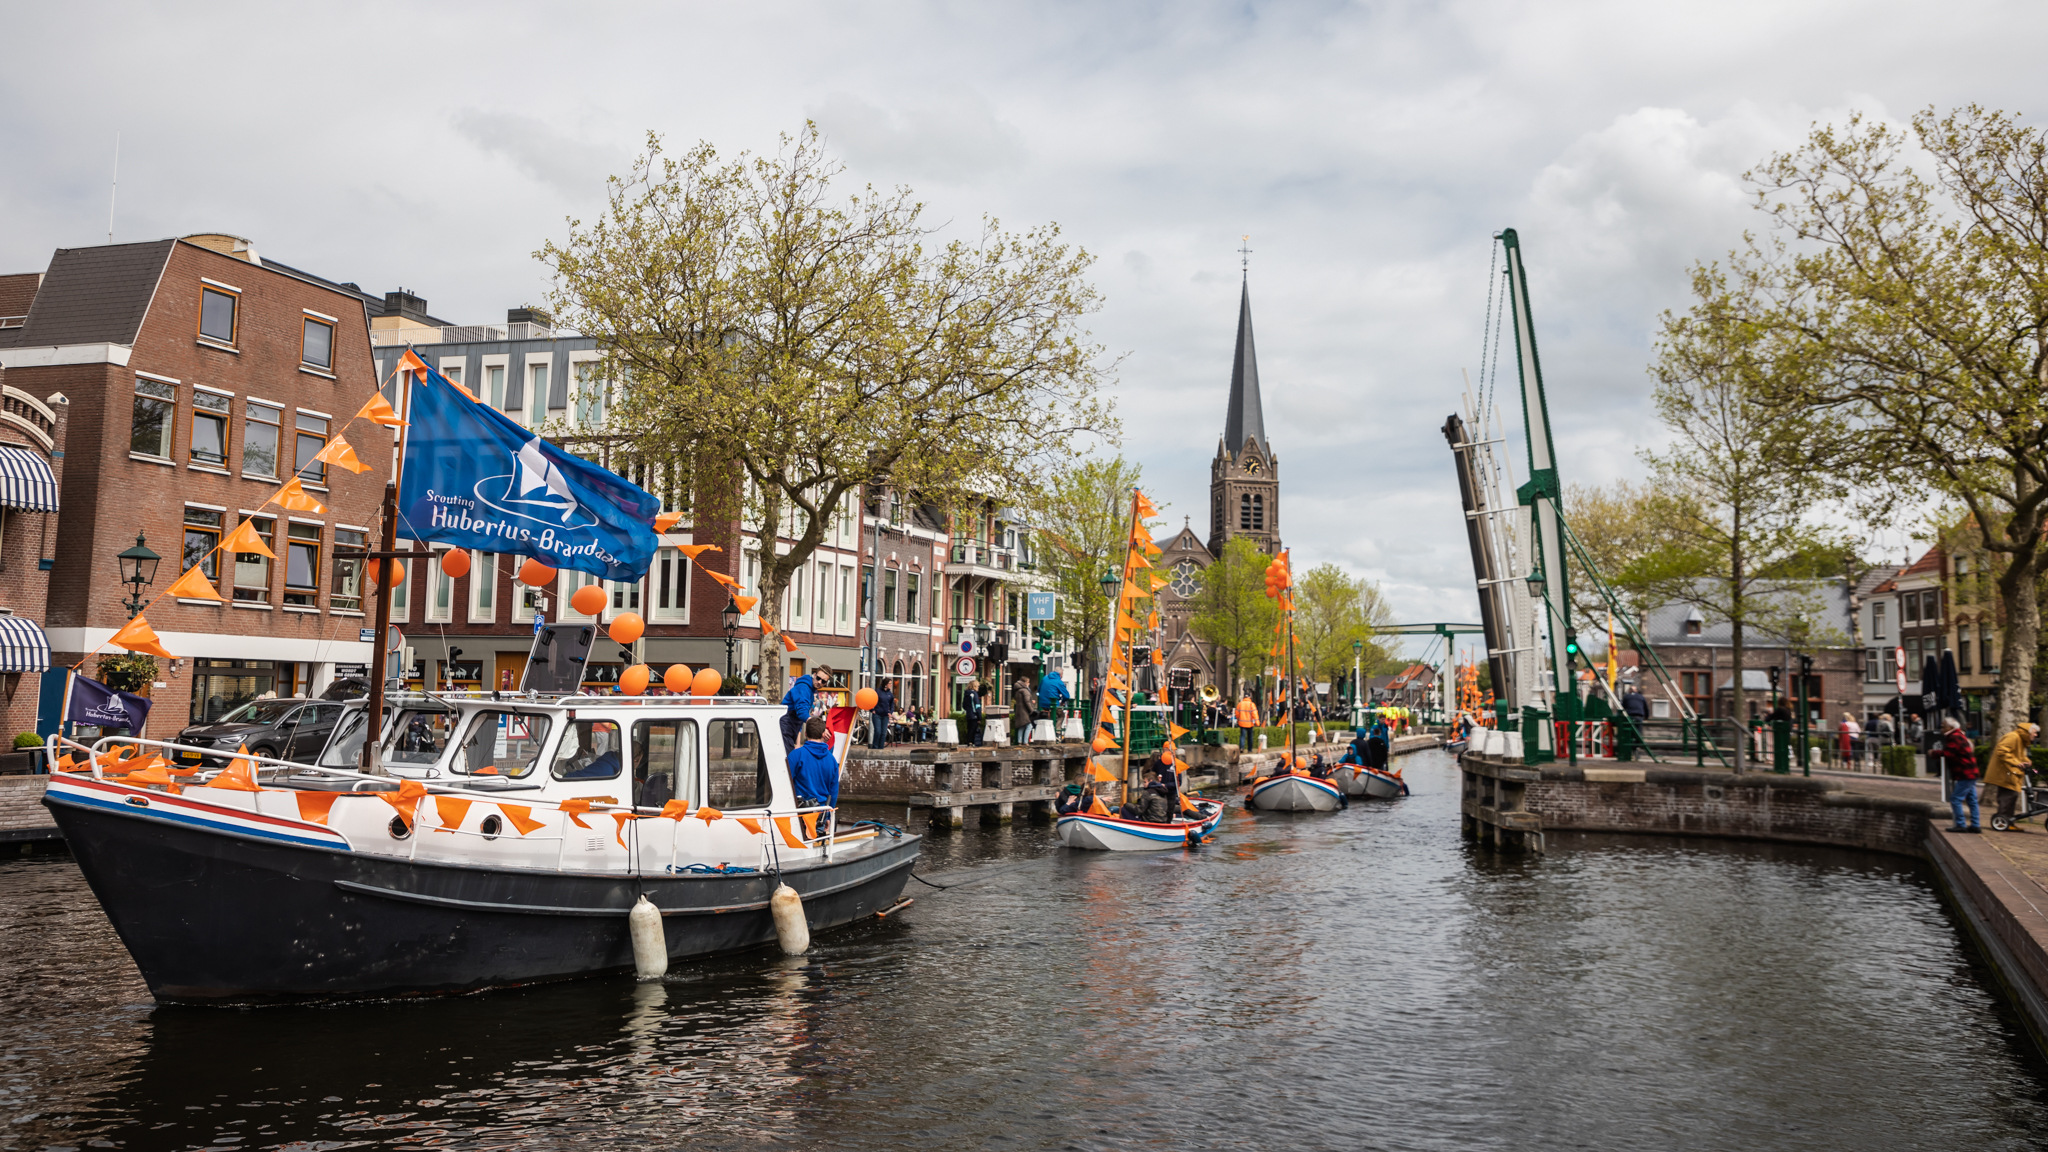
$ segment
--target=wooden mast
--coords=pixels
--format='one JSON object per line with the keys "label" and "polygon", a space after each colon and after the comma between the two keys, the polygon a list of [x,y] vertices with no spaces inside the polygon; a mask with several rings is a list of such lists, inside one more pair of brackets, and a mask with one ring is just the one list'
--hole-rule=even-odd
{"label": "wooden mast", "polygon": [[[1117,593],[1110,606],[1110,621],[1109,644],[1112,659],[1105,673],[1099,710],[1098,729],[1107,723],[1111,695],[1109,681],[1114,672],[1115,654],[1123,647],[1118,638],[1119,619],[1122,613],[1126,587],[1132,579],[1131,557],[1138,525],[1138,508],[1139,490],[1134,486],[1131,493],[1131,511],[1126,533],[1126,549]],[[1127,679],[1119,732],[1119,742],[1122,753],[1122,773],[1119,808],[1130,801],[1130,763],[1132,683],[1135,678],[1128,651],[1124,651]]]}

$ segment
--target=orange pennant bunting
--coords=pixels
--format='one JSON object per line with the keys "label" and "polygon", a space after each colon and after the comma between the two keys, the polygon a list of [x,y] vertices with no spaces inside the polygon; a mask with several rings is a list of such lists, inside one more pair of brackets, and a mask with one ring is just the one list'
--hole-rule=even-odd
{"label": "orange pennant bunting", "polygon": [[1155,505],[1140,492],[1134,490],[1135,505],[1141,519],[1158,518],[1159,512]]}
{"label": "orange pennant bunting", "polygon": [[381,393],[374,393],[354,417],[391,428],[405,427],[406,422],[400,419],[395,410]]}
{"label": "orange pennant bunting", "polygon": [[157,635],[147,621],[145,615],[138,614],[111,637],[109,643],[131,651],[149,654],[168,659],[175,659],[173,655],[162,646]]}
{"label": "orange pennant bunting", "polygon": [[545,822],[531,818],[531,806],[507,804],[498,804],[499,808],[523,837],[545,826]]}
{"label": "orange pennant bunting", "polygon": [[724,814],[719,810],[708,805],[701,805],[694,813],[695,817],[701,819],[707,824],[722,818]]}
{"label": "orange pennant bunting", "polygon": [[760,834],[764,831],[756,819],[745,817],[735,817],[736,822],[748,831],[754,834]]}
{"label": "orange pennant bunting", "polygon": [[666,802],[659,814],[659,818],[666,818],[679,821],[690,814],[689,804],[686,800],[678,799],[671,799]]}
{"label": "orange pennant bunting", "polygon": [[362,794],[299,791],[294,794],[301,821],[327,825],[331,808],[336,801],[344,796]]}
{"label": "orange pennant bunting", "polygon": [[638,818],[631,813],[616,812],[611,814],[616,823],[615,839],[621,848],[630,850],[630,846],[623,840],[623,831],[629,822]]}
{"label": "orange pennant bunting", "polygon": [[178,598],[223,601],[224,597],[220,595],[211,580],[207,578],[201,565],[196,565],[183,575],[166,590],[166,594]]}
{"label": "orange pennant bunting", "polygon": [[577,827],[588,829],[590,826],[582,820],[581,816],[590,813],[592,801],[588,798],[572,798],[561,801],[558,806],[559,810],[570,818]]}
{"label": "orange pennant bunting", "polygon": [[295,477],[283,485],[270,499],[286,510],[322,514],[327,510],[320,503],[303,489],[302,482],[299,478]]}
{"label": "orange pennant bunting", "polygon": [[773,822],[786,846],[799,849],[806,847],[805,842],[794,835],[790,818],[786,817],[774,817]]}
{"label": "orange pennant bunting", "polygon": [[749,596],[735,596],[734,601],[735,605],[742,614],[751,612],[759,601],[759,597]]}
{"label": "orange pennant bunting", "polygon": [[676,549],[693,560],[708,551],[724,551],[721,547],[715,544],[693,544],[689,545],[678,545]]}
{"label": "orange pennant bunting", "polygon": [[230,553],[255,553],[274,560],[275,555],[266,544],[262,536],[257,530],[253,520],[245,518],[222,542],[220,546],[222,551]]}
{"label": "orange pennant bunting", "polygon": [[787,652],[795,653],[799,647],[796,641],[786,633],[782,633],[782,641]]}
{"label": "orange pennant bunting", "polygon": [[658,514],[654,522],[654,530],[658,533],[666,533],[680,521],[682,513],[672,511]]}
{"label": "orange pennant bunting", "polygon": [[467,812],[474,802],[470,799],[436,794],[434,798],[437,818],[442,831],[455,832],[465,820]]}
{"label": "orange pennant bunting", "polygon": [[732,577],[724,573],[709,569],[704,569],[705,573],[716,582],[736,591],[739,586],[738,582]]}
{"label": "orange pennant bunting", "polygon": [[342,436],[337,434],[332,438],[324,449],[314,457],[315,461],[332,464],[358,474],[369,471],[371,466],[361,461],[350,444]]}

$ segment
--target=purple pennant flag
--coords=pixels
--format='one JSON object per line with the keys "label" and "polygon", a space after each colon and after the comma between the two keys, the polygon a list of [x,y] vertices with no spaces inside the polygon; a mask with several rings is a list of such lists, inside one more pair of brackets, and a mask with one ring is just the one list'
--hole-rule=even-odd
{"label": "purple pennant flag", "polygon": [[98,682],[75,674],[72,679],[71,700],[66,719],[75,724],[111,728],[127,728],[131,734],[141,732],[151,705],[149,699],[127,692],[112,689]]}

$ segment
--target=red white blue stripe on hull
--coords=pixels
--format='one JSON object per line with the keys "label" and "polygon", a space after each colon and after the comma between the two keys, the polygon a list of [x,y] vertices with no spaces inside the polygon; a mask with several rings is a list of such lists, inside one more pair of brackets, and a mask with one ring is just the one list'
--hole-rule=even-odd
{"label": "red white blue stripe on hull", "polygon": [[1056,823],[1056,832],[1062,844],[1073,848],[1110,851],[1153,851],[1182,847],[1212,831],[1222,815],[1222,806],[1213,801],[1193,800],[1202,817],[1197,822],[1164,824],[1122,819],[1117,817],[1078,813],[1061,816]]}
{"label": "red white blue stripe on hull", "polygon": [[1303,775],[1286,775],[1272,778],[1255,785],[1250,796],[1251,806],[1262,810],[1277,811],[1334,811],[1341,805],[1341,793],[1337,785],[1325,780]]}
{"label": "red white blue stripe on hull", "polygon": [[78,775],[61,773],[50,775],[46,793],[50,799],[198,829],[303,846],[352,851],[352,845],[345,836],[323,825],[209,803],[189,797]]}

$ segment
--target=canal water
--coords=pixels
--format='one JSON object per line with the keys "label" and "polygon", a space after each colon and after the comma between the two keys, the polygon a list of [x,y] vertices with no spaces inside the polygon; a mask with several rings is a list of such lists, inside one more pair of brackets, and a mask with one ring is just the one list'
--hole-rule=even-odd
{"label": "canal water", "polygon": [[921,870],[949,890],[911,885],[917,904],[893,919],[827,935],[800,961],[764,953],[683,967],[661,986],[609,979],[452,999],[325,1008],[157,1008],[66,857],[0,864],[0,1148],[346,1148],[388,1146],[678,1148],[1808,1149],[2020,1149],[2048,1145],[2048,1077],[1917,863],[1845,851],[1643,838],[1560,836],[1546,859],[1493,858],[1459,842],[1453,762],[1427,752],[1402,761],[1417,795],[1325,816],[1230,813],[1210,846],[1156,855],[1068,854],[1040,827],[970,829],[934,837]]}

